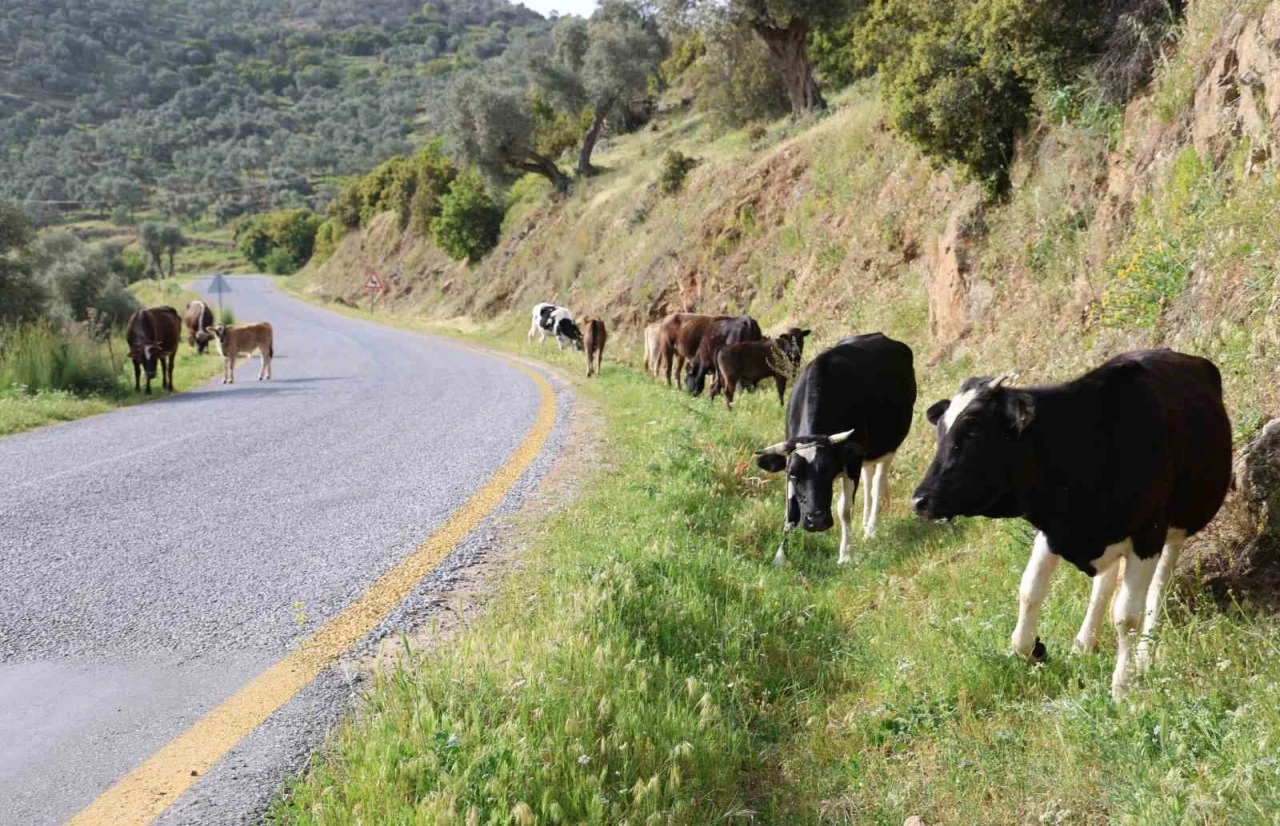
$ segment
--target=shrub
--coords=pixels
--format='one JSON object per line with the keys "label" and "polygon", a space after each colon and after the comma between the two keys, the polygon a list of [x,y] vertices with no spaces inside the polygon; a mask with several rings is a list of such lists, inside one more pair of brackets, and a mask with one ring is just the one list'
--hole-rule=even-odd
{"label": "shrub", "polygon": [[317,230],[311,262],[322,264],[331,258],[342,238],[343,231],[340,225],[332,218],[323,222]]}
{"label": "shrub", "polygon": [[291,275],[297,270],[298,266],[290,253],[282,247],[277,247],[270,250],[264,258],[261,265],[267,273],[275,275]]}
{"label": "shrub", "polygon": [[257,267],[274,273],[291,273],[311,259],[318,231],[323,219],[308,209],[300,208],[259,214],[241,223],[237,228],[235,237],[238,249],[242,255]]}
{"label": "shrub", "polygon": [[94,339],[86,328],[80,325],[70,325],[61,329],[44,320],[22,326],[0,329],[0,386],[20,387],[32,394],[43,391],[62,390],[81,395],[112,393],[118,389],[116,370],[105,344]]}
{"label": "shrub", "polygon": [[432,237],[437,246],[453,258],[477,261],[497,245],[504,212],[490,197],[481,178],[476,173],[469,173],[455,179],[447,194],[441,200],[441,212],[432,225]]}
{"label": "shrub", "polygon": [[234,324],[236,320],[234,312],[231,307],[225,307],[220,310],[219,317],[219,323],[225,326],[229,326]]}
{"label": "shrub", "polygon": [[746,125],[745,131],[745,135],[750,142],[757,143],[765,139],[768,133],[767,126],[763,123],[758,121],[754,121]]}
{"label": "shrub", "polygon": [[1130,255],[1116,264],[1113,279],[1103,292],[1098,310],[1098,319],[1104,326],[1124,328],[1149,329],[1157,324],[1167,306],[1185,291],[1190,275],[1190,267],[1187,258],[1171,240],[1161,238],[1157,243],[1139,245]]}
{"label": "shrub", "polygon": [[681,190],[689,171],[697,165],[698,159],[686,156],[677,150],[671,149],[663,157],[658,180],[661,191],[665,194],[671,195]]}

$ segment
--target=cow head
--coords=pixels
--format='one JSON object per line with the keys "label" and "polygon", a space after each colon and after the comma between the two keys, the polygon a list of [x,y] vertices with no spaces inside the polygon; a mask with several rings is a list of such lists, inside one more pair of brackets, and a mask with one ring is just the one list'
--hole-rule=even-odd
{"label": "cow head", "polygon": [[863,453],[862,446],[850,439],[853,430],[829,436],[802,436],[767,447],[755,454],[757,466],[768,473],[786,469],[788,482],[787,495],[787,528],[799,525],[811,532],[825,531],[833,525],[831,506],[834,482],[842,473],[856,479],[861,468]]}
{"label": "cow head", "polygon": [[539,319],[538,323],[541,328],[551,333],[553,324],[551,316],[557,308],[553,305],[549,304],[545,304],[539,308]]}
{"label": "cow head", "polygon": [[572,319],[562,318],[557,322],[555,331],[557,335],[570,340],[580,352],[584,349],[582,332]]}
{"label": "cow head", "polygon": [[154,379],[157,374],[157,363],[161,354],[161,346],[156,343],[144,343],[134,345],[129,356],[136,362],[140,362],[148,379]]}
{"label": "cow head", "polygon": [[225,348],[227,341],[228,328],[224,325],[219,324],[207,329],[213,335],[211,336],[217,338],[219,342],[219,346]]}
{"label": "cow head", "polygon": [[971,378],[964,381],[957,396],[936,403],[927,410],[928,421],[937,427],[936,453],[922,481],[912,496],[913,507],[919,515],[937,519],[976,515],[1002,517],[1018,515],[1017,480],[1026,460],[1027,443],[1022,437],[1035,418],[1035,402],[1030,394],[1003,385],[1013,377],[1006,375],[995,378]]}
{"label": "cow head", "polygon": [[204,354],[213,335],[208,330],[199,330],[194,336],[196,342],[197,352],[200,354]]}
{"label": "cow head", "polygon": [[808,330],[802,330],[794,327],[787,331],[777,336],[776,341],[777,347],[785,359],[790,370],[793,374],[799,367],[803,355],[804,339],[812,332]]}

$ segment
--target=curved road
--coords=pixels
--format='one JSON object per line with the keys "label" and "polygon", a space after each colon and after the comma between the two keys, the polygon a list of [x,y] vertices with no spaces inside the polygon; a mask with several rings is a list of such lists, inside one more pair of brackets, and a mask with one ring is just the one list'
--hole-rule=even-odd
{"label": "curved road", "polygon": [[[63,822],[339,612],[436,529],[487,480],[521,442],[539,411],[536,383],[510,364],[427,337],[397,331],[311,307],[276,291],[265,278],[235,278],[227,300],[241,320],[270,320],[275,328],[275,380],[258,383],[258,359],[241,363],[233,387],[215,382],[185,394],[0,440],[0,824],[31,826]],[[237,823],[253,816],[285,770],[320,736],[351,693],[341,676],[326,674],[260,728],[249,750],[233,753],[161,819],[165,822]]]}

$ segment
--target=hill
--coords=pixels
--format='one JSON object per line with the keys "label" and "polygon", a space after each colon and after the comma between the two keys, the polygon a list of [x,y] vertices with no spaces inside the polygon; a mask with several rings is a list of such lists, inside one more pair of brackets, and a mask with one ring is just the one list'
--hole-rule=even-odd
{"label": "hill", "polygon": [[133,210],[148,204],[174,217],[195,218],[211,207],[219,223],[242,212],[316,202],[330,177],[368,170],[370,163],[410,149],[416,132],[434,126],[438,100],[453,73],[520,51],[526,39],[544,34],[549,24],[539,14],[501,0],[371,0],[364,2],[273,0],[15,0],[0,7],[0,155],[6,159],[0,198],[23,201],[36,216],[53,221],[62,210],[78,207]]}

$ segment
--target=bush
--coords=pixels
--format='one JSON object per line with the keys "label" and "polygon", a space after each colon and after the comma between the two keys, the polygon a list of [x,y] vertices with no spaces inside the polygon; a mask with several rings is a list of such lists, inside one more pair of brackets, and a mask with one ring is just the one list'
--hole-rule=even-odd
{"label": "bush", "polygon": [[663,157],[658,179],[660,190],[665,194],[671,195],[681,190],[689,171],[697,165],[698,159],[686,156],[677,150],[671,149]]}
{"label": "bush", "polygon": [[332,218],[323,222],[317,230],[311,262],[322,264],[331,258],[341,240],[344,233],[340,225]]}
{"label": "bush", "polygon": [[1150,329],[1156,326],[1166,307],[1181,295],[1189,282],[1190,272],[1188,257],[1167,239],[1160,239],[1156,244],[1140,244],[1129,256],[1115,264],[1114,277],[1101,296],[1097,317],[1104,326],[1135,329]]}
{"label": "bush", "polygon": [[292,275],[298,268],[297,263],[289,252],[280,246],[269,251],[263,259],[261,266],[267,273],[275,275]]}
{"label": "bush", "polygon": [[481,178],[476,173],[469,173],[455,179],[447,194],[441,200],[441,212],[432,225],[432,237],[437,246],[452,258],[477,261],[496,246],[500,235],[503,211],[490,197]]}
{"label": "bush", "polygon": [[443,150],[443,141],[435,140],[425,145],[412,157],[396,156],[380,164],[365,176],[347,180],[326,213],[339,229],[354,229],[367,224],[380,213],[390,211],[397,212],[399,227],[403,230],[412,224],[417,231],[427,234],[432,219],[439,214],[441,200],[458,172]]}
{"label": "bush", "polygon": [[219,324],[226,326],[230,326],[234,324],[236,320],[234,312],[231,307],[223,307],[219,313]]}
{"label": "bush", "polygon": [[105,343],[94,339],[85,327],[76,324],[60,330],[45,320],[17,327],[0,328],[0,387],[19,387],[32,394],[43,391],[61,390],[83,395],[112,393],[118,390],[117,373]]}
{"label": "bush", "polygon": [[300,208],[259,214],[241,223],[237,228],[235,237],[238,249],[242,255],[260,269],[275,273],[292,273],[311,259],[319,227],[325,221],[308,209]]}

